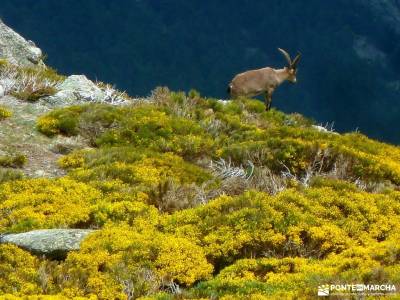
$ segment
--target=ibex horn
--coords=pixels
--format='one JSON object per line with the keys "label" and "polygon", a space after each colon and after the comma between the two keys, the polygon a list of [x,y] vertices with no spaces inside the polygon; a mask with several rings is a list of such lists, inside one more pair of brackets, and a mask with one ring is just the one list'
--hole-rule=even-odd
{"label": "ibex horn", "polygon": [[297,63],[298,63],[301,57],[301,53],[298,53],[297,55],[292,62],[291,67],[291,68],[295,69],[297,67]]}
{"label": "ibex horn", "polygon": [[288,63],[289,68],[290,67],[292,66],[292,62],[289,54],[284,50],[280,48],[277,49],[283,54],[286,59]]}

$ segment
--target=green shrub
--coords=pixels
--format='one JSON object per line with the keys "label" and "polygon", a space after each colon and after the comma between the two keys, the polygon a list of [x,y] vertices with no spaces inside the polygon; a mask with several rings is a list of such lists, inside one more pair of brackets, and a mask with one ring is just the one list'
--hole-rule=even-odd
{"label": "green shrub", "polygon": [[72,106],[64,109],[57,109],[50,112],[50,113],[40,117],[37,121],[37,129],[42,133],[48,136],[53,136],[59,134],[61,134],[69,136],[78,134],[79,115],[88,107],[84,106]]}
{"label": "green shrub", "polygon": [[198,98],[200,98],[201,97],[200,92],[196,91],[198,90],[192,89],[191,89],[188,94],[188,97],[193,99]]}
{"label": "green shrub", "polygon": [[0,156],[0,166],[5,167],[18,168],[22,168],[25,164],[27,162],[27,158],[25,155],[21,154],[17,154],[13,156]]}
{"label": "green shrub", "polygon": [[265,105],[263,102],[256,100],[242,98],[237,101],[239,101],[243,104],[247,112],[254,113],[261,113],[265,112]]}
{"label": "green shrub", "polygon": [[4,58],[0,59],[0,69],[1,69],[8,66],[9,64],[8,60],[6,59],[2,59]]}
{"label": "green shrub", "polygon": [[105,146],[120,146],[129,144],[135,146],[165,152],[173,152],[188,158],[192,158],[206,154],[211,152],[213,147],[213,140],[197,123],[181,117],[170,116],[164,110],[158,110],[154,107],[147,105],[132,108],[112,107],[105,105],[85,105],[56,110],[38,119],[37,126],[39,131],[51,137],[56,134],[75,135],[79,133],[90,138],[98,147]]}

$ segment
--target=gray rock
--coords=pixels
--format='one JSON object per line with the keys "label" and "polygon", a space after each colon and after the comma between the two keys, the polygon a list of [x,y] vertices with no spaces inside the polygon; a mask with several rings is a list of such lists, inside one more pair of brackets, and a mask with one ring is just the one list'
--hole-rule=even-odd
{"label": "gray rock", "polygon": [[34,177],[45,177],[43,176],[47,175],[45,171],[43,170],[36,170],[34,173]]}
{"label": "gray rock", "polygon": [[42,50],[36,47],[32,41],[27,41],[21,36],[3,23],[0,18],[0,58],[6,59],[13,64],[27,66],[34,65],[43,64],[42,59]]}
{"label": "gray rock", "polygon": [[101,98],[103,95],[101,89],[83,75],[71,75],[62,82],[55,87],[58,91],[57,93],[51,96],[43,98],[43,101],[55,106],[63,106],[77,104],[77,102],[81,102],[81,99],[88,98],[86,97]]}
{"label": "gray rock", "polygon": [[5,90],[4,87],[0,84],[0,99],[2,96],[3,98],[5,94]]}
{"label": "gray rock", "polygon": [[[64,81],[56,86],[56,89],[59,91],[54,95],[44,98],[40,101],[43,101],[54,106],[64,106],[88,102],[103,102],[113,104],[121,104],[125,101],[123,99],[119,99],[112,94],[114,90],[111,90],[111,92],[103,90],[85,76],[83,75],[72,75],[67,77]],[[115,103],[111,103],[114,101],[115,99]]]}
{"label": "gray rock", "polygon": [[313,128],[320,132],[329,132],[328,129],[325,128],[325,127],[318,125],[312,125]]}
{"label": "gray rock", "polygon": [[312,125],[313,128],[320,132],[324,132],[338,135],[338,133],[333,131],[334,130],[330,130],[325,127],[318,125]]}
{"label": "gray rock", "polygon": [[0,243],[9,243],[20,247],[34,254],[40,255],[44,255],[49,258],[57,259],[61,259],[65,258],[68,252],[74,250],[79,250],[81,241],[90,233],[95,231],[94,230],[84,229],[46,229],[44,230],[36,230],[24,233],[8,234],[0,236]]}

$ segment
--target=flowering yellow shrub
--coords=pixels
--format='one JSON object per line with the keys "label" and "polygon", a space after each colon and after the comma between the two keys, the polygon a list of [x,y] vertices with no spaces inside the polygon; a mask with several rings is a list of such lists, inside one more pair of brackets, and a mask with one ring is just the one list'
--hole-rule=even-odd
{"label": "flowering yellow shrub", "polygon": [[155,264],[157,271],[161,278],[173,280],[186,285],[191,285],[200,278],[206,279],[211,273],[213,269],[211,265],[206,260],[202,249],[198,246],[184,238],[179,238],[171,236],[165,236],[160,244],[157,258]]}
{"label": "flowering yellow shrub", "polygon": [[[200,167],[186,161],[182,158],[172,153],[156,153],[149,151],[141,151],[137,149],[125,147],[127,155],[124,155],[112,149],[107,150],[105,149],[90,151],[78,151],[63,157],[59,161],[61,166],[70,169],[69,176],[78,181],[88,182],[93,185],[105,180],[112,182],[118,181],[125,184],[125,191],[129,186],[130,192],[144,193],[148,196],[140,198],[147,203],[155,205],[162,202],[162,198],[171,185],[175,185],[180,186],[192,184],[200,184],[212,178],[211,173]],[[99,157],[100,153],[104,154]]]}
{"label": "flowering yellow shrub", "polygon": [[[114,226],[106,228],[89,236],[83,243],[79,252],[70,253],[65,262],[60,267],[59,272],[69,275],[68,280],[59,281],[63,290],[78,287],[74,295],[85,295],[96,294],[102,299],[109,299],[119,294],[122,299],[127,287],[131,287],[133,293],[137,296],[143,295],[153,288],[157,290],[160,284],[175,281],[184,285],[190,285],[199,280],[208,278],[212,271],[212,267],[207,261],[200,247],[186,239],[163,234],[156,231],[154,227],[148,227],[142,230],[123,226],[118,227]],[[148,276],[148,281],[144,282],[143,276]]]}
{"label": "flowering yellow shrub", "polygon": [[5,107],[4,106],[0,106],[0,121],[10,117],[12,116],[12,112]]}
{"label": "flowering yellow shrub", "polygon": [[91,207],[96,201],[100,199],[101,193],[88,185],[65,178],[59,179],[29,179],[6,183],[0,186],[0,229],[10,231],[26,231],[31,229],[44,228],[65,227],[87,222],[90,216]]}
{"label": "flowering yellow shrub", "polygon": [[293,189],[285,191],[273,197],[257,192],[246,192],[242,195],[237,197],[222,196],[201,207],[177,212],[170,216],[166,216],[164,222],[166,230],[191,239],[198,244],[203,246],[209,258],[220,263],[228,263],[236,257],[243,257],[260,256],[267,251],[272,255],[302,255],[318,257],[325,257],[331,253],[339,253],[350,247],[361,244],[367,246],[389,237],[398,230],[400,223],[400,203],[398,202],[399,192],[393,192],[386,194],[371,194],[359,191],[335,190],[331,188],[310,188],[301,192]]}
{"label": "flowering yellow shrub", "polygon": [[[81,216],[80,223],[90,220],[94,224],[107,224],[106,228],[91,235],[84,241],[80,251],[70,253],[65,261],[54,267],[49,275],[54,284],[49,291],[68,297],[83,296],[96,296],[102,299],[118,296],[124,300],[130,288],[137,297],[158,291],[162,285],[172,282],[189,287],[199,280],[207,280],[187,291],[192,297],[207,297],[215,293],[221,297],[245,295],[256,299],[261,295],[275,297],[312,296],[318,284],[340,280],[348,282],[373,282],[381,278],[393,282],[400,282],[398,258],[400,251],[397,241],[400,237],[400,192],[390,191],[379,194],[371,194],[339,182],[327,182],[322,186],[300,190],[290,189],[274,196],[252,190],[236,197],[222,196],[203,206],[161,216],[154,207],[145,205],[147,194],[123,192],[126,186],[119,181],[97,184],[102,190],[64,178],[59,180],[37,179],[25,180],[1,185],[0,202],[4,211],[11,211],[17,224],[3,224],[3,228],[15,230],[27,225],[18,223],[18,215],[12,210],[20,210],[37,220],[36,227],[57,225],[56,218],[70,221],[73,226],[77,221],[67,214],[70,210]],[[69,203],[64,207],[60,205],[57,210],[41,218],[38,211],[50,203],[56,206],[59,200],[66,204],[68,198]],[[37,285],[27,285],[25,293],[33,294],[43,292]],[[214,265],[219,274],[210,280],[213,267],[206,258]],[[33,274],[37,274],[39,266],[37,260],[32,269]],[[270,258],[243,259],[266,256]],[[21,205],[6,206],[12,203]]]}
{"label": "flowering yellow shrub", "polygon": [[276,249],[283,248],[285,241],[285,237],[279,229],[272,226],[273,222],[277,224],[283,222],[283,215],[271,205],[272,198],[265,194],[248,192],[242,196],[235,198],[226,196],[222,196],[212,201],[207,205],[189,210],[177,212],[170,216],[166,216],[165,227],[166,231],[176,232],[179,236],[191,238],[195,242],[203,246],[208,257],[219,262],[230,262],[242,255],[259,255],[263,250],[271,247]]}
{"label": "flowering yellow shrub", "polygon": [[40,294],[41,290],[38,283],[39,279],[38,269],[39,263],[38,259],[34,256],[25,251],[20,249],[16,246],[4,244],[5,245],[0,245],[0,294],[4,294],[8,293],[16,295]]}
{"label": "flowering yellow shrub", "polygon": [[[209,281],[201,283],[192,290],[194,295],[203,297],[214,295],[228,297],[247,297],[260,294],[277,299],[294,298],[315,298],[318,286],[324,284],[345,283],[349,284],[361,282],[375,284],[379,282],[396,284],[400,282],[397,274],[392,271],[399,269],[386,264],[382,259],[373,258],[371,251],[358,246],[345,251],[341,254],[332,254],[325,259],[319,260],[301,257],[246,259],[238,260],[233,264],[225,268],[215,277]],[[385,244],[382,249],[390,250]]]}
{"label": "flowering yellow shrub", "polygon": [[112,192],[102,197],[101,199],[97,200],[96,204],[91,207],[91,217],[94,223],[98,225],[102,225],[108,223],[115,223],[122,222],[131,224],[139,218],[148,220],[154,224],[157,224],[159,218],[158,211],[155,207],[144,204],[148,199],[147,195],[143,193],[132,194],[128,194],[116,192]]}
{"label": "flowering yellow shrub", "polygon": [[148,198],[146,194],[140,192],[134,193],[124,192],[125,186],[120,182],[94,183],[95,187],[66,178],[59,179],[27,179],[14,182],[10,182],[0,185],[0,231],[24,231],[41,228],[73,227],[77,225],[81,227],[99,226],[111,222],[115,223],[122,222],[132,224],[137,217],[151,220],[156,223],[158,219],[158,212],[156,208],[145,204]]}
{"label": "flowering yellow shrub", "polygon": [[76,151],[78,152],[72,152],[74,153],[61,157],[58,161],[58,163],[62,168],[67,169],[74,168],[83,167],[85,161],[83,155],[81,151]]}
{"label": "flowering yellow shrub", "polygon": [[36,125],[38,130],[44,134],[49,136],[53,136],[60,133],[60,131],[58,127],[59,123],[57,119],[51,116],[42,116],[37,120],[37,124]]}
{"label": "flowering yellow shrub", "polygon": [[[45,295],[41,294],[39,295],[24,295],[23,299],[26,300],[68,300],[72,298],[62,295],[59,294],[55,295]],[[7,294],[3,295],[0,295],[0,300],[20,300],[21,298],[22,297],[18,297],[11,294]],[[75,297],[72,299],[77,300],[98,300],[97,296],[93,295],[92,296],[86,297]]]}

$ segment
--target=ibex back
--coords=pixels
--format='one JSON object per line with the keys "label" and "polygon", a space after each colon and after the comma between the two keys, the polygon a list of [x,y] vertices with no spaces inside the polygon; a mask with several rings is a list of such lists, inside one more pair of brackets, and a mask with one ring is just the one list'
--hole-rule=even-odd
{"label": "ibex back", "polygon": [[228,87],[228,92],[233,99],[241,96],[248,97],[253,97],[264,93],[266,110],[270,110],[272,99],[272,95],[275,89],[283,82],[287,80],[292,83],[296,83],[297,64],[300,59],[300,53],[292,61],[289,55],[285,50],[278,48],[279,51],[283,54],[289,64],[282,69],[275,69],[268,67],[255,70],[246,71],[235,76]]}

